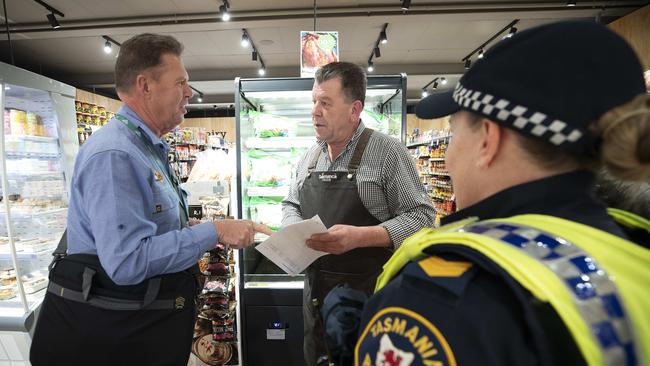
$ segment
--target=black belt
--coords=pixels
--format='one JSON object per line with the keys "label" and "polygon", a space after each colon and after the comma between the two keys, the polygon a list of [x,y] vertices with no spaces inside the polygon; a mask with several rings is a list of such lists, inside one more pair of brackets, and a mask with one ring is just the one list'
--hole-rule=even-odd
{"label": "black belt", "polygon": [[[158,277],[150,278],[146,284],[146,289],[141,297],[134,299],[122,298],[115,296],[107,296],[104,294],[90,293],[93,286],[93,280],[96,275],[100,278],[107,277],[102,268],[90,268],[94,266],[84,266],[81,278],[81,290],[71,288],[57,283],[57,277],[51,272],[47,291],[52,294],[68,300],[83,303],[99,308],[110,310],[121,310],[125,311],[142,310],[180,310],[185,307],[185,303],[189,301],[188,305],[192,306],[193,298],[187,298],[188,294],[177,294],[164,299],[158,299],[160,292],[162,278]],[[95,255],[74,255],[67,258],[78,257],[94,258],[97,261],[96,266],[100,263]],[[53,262],[66,259],[61,258]]]}

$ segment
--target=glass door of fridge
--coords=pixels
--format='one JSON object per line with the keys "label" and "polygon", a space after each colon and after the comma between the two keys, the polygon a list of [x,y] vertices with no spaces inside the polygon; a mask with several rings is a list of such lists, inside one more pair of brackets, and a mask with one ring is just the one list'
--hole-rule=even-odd
{"label": "glass door of fridge", "polygon": [[0,313],[4,316],[21,316],[33,310],[42,300],[47,284],[48,266],[52,259],[51,253],[57,245],[66,227],[68,201],[65,170],[62,160],[63,154],[59,140],[58,101],[52,92],[4,83],[3,90],[4,120],[2,142],[2,191],[0,209]]}
{"label": "glass door of fridge", "polygon": [[[287,196],[291,181],[294,177],[297,162],[316,141],[311,117],[313,79],[288,78],[284,79],[238,79],[236,96],[238,112],[237,120],[238,176],[238,217],[265,224],[275,229],[280,229],[282,219],[281,202]],[[406,75],[369,76],[365,104],[361,118],[366,126],[404,141]],[[303,288],[303,275],[291,277],[252,247],[248,247],[241,255],[241,272],[244,288]],[[261,242],[265,237],[257,237],[256,241]]]}

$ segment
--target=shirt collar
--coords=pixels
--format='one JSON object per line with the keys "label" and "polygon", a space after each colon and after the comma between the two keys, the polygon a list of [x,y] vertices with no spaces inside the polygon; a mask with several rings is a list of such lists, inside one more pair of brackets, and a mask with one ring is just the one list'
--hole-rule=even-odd
{"label": "shirt collar", "polygon": [[155,146],[162,148],[166,153],[170,149],[167,143],[156,135],[142,119],[127,105],[123,104],[118,112],[120,114],[126,117],[144,133],[152,143]]}
{"label": "shirt collar", "polygon": [[477,217],[481,220],[508,217],[521,214],[556,214],[569,202],[575,202],[579,200],[593,201],[595,182],[594,173],[587,171],[573,171],[536,180],[505,189],[475,204],[443,218],[440,225],[444,225],[470,217]]}
{"label": "shirt collar", "polygon": [[[360,120],[359,119],[359,124],[355,132],[349,141],[346,146],[345,151],[349,150],[352,143],[357,141],[365,128],[365,124]],[[327,152],[327,143],[323,140],[318,140],[317,142],[323,152]]]}

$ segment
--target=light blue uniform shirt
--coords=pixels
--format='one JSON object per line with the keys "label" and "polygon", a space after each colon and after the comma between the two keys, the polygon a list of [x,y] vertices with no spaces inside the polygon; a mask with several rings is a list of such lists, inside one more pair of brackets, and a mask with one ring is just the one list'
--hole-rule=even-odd
{"label": "light blue uniform shirt", "polygon": [[[135,284],[157,275],[182,271],[195,264],[205,251],[212,249],[219,238],[214,225],[209,222],[181,229],[179,197],[142,141],[127,126],[113,118],[108,124],[91,135],[81,148],[77,157],[71,186],[70,205],[68,215],[68,254],[82,253],[97,254],[103,267],[114,282],[121,285]],[[151,140],[154,149],[167,169],[169,146],[154,134],[140,118],[125,104],[118,112],[142,130],[144,137]]]}

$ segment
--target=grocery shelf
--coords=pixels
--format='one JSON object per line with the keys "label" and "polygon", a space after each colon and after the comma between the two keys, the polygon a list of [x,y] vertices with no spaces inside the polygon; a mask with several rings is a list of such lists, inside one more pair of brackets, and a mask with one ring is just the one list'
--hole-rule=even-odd
{"label": "grocery shelf", "polygon": [[[12,207],[11,212],[11,216],[16,219],[25,218],[32,218],[36,217],[52,215],[60,213],[65,213],[68,209],[67,207],[63,208],[58,208],[50,210],[30,212],[22,212],[21,210],[17,210],[16,207]],[[4,211],[0,211],[0,215],[4,215]]]}
{"label": "grocery shelf", "polygon": [[55,137],[36,136],[32,135],[7,135],[5,136],[7,140],[13,139],[18,140],[25,140],[43,142],[57,143],[59,138]]}
{"label": "grocery shelf", "polygon": [[7,158],[27,158],[50,159],[59,159],[60,157],[60,153],[53,154],[41,153],[28,152],[10,151],[6,151],[6,154]]}
{"label": "grocery shelf", "polygon": [[431,140],[427,140],[429,141],[416,142],[407,144],[407,148],[411,148],[414,147],[430,145],[431,144]]}

